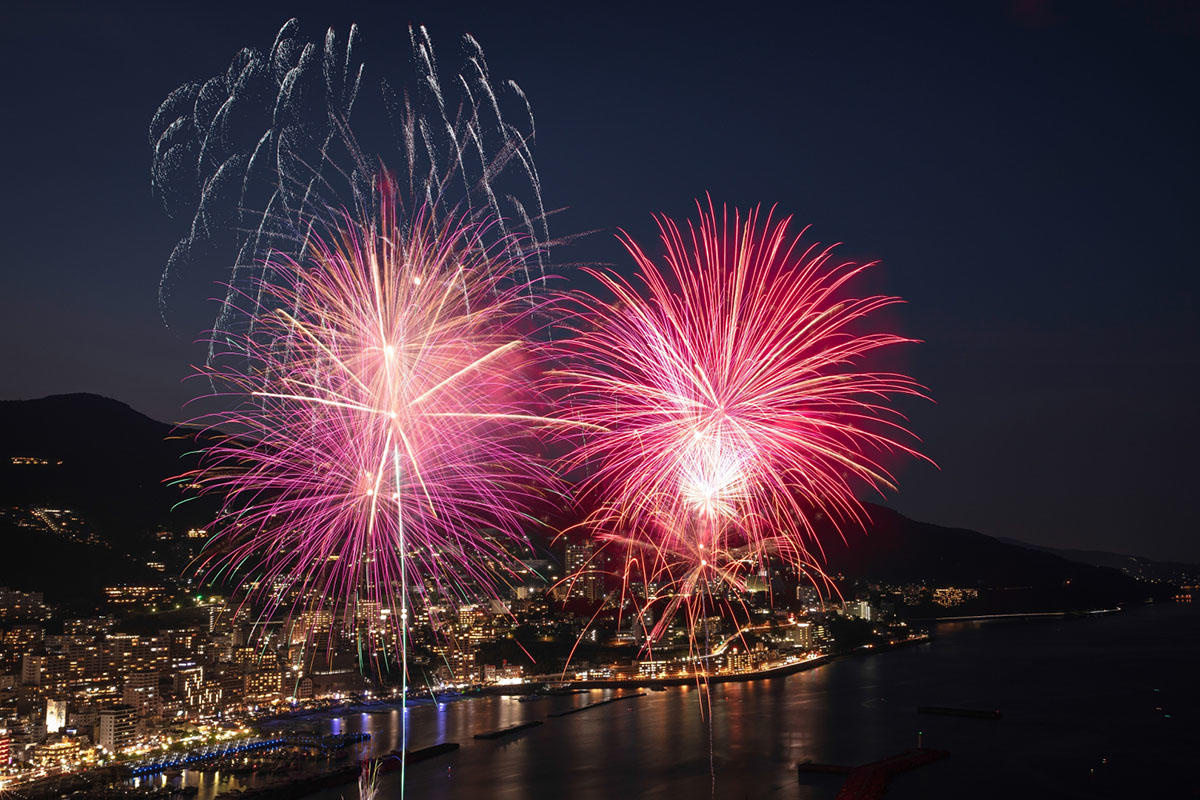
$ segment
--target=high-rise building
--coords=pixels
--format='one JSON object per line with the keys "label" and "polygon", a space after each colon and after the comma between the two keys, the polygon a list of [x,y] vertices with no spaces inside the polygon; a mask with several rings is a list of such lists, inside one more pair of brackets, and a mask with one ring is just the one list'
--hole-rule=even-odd
{"label": "high-rise building", "polygon": [[570,543],[568,542],[565,549],[565,566],[568,575],[578,574],[588,568],[592,553],[592,547],[587,543]]}
{"label": "high-rise building", "polygon": [[144,717],[157,716],[161,710],[161,706],[159,690],[159,676],[157,672],[144,671],[125,674],[123,679],[122,696],[123,703],[133,708],[137,717]]}
{"label": "high-rise building", "polygon": [[244,696],[248,702],[268,702],[279,698],[281,690],[281,672],[276,668],[266,668],[264,669],[256,669],[245,674],[244,679]]}
{"label": "high-rise building", "polygon": [[46,667],[47,657],[39,654],[25,653],[22,658],[21,673],[21,684],[28,686],[37,686],[41,684],[42,677]]}
{"label": "high-rise building", "polygon": [[123,752],[132,744],[134,736],[134,728],[136,712],[132,706],[125,704],[99,710],[97,728],[97,743],[110,754],[117,754]]}
{"label": "high-rise building", "polygon": [[599,565],[595,563],[593,547],[588,543],[567,543],[565,550],[565,562],[566,572],[565,585],[571,597],[581,598],[593,602],[601,598],[603,594],[602,585],[599,573]]}
{"label": "high-rise building", "polygon": [[47,620],[51,615],[50,608],[45,604],[42,592],[27,592],[11,590],[6,587],[0,587],[0,619],[28,620],[33,619]]}
{"label": "high-rise building", "polygon": [[173,674],[173,689],[177,694],[186,695],[193,691],[204,682],[204,671],[203,666],[189,662],[177,664]]}
{"label": "high-rise building", "polygon": [[795,624],[789,631],[789,637],[794,645],[801,649],[808,650],[814,646],[814,631],[811,623],[807,622],[801,622]]}
{"label": "high-rise building", "polygon": [[863,599],[859,599],[846,604],[846,615],[870,622],[872,618],[872,609],[868,600]]}
{"label": "high-rise building", "polygon": [[198,629],[177,629],[173,630],[162,630],[158,633],[160,638],[166,639],[170,660],[174,663],[185,661],[193,661],[203,654],[203,638]]}
{"label": "high-rise building", "polygon": [[20,624],[11,626],[3,635],[3,644],[5,651],[18,658],[25,653],[40,650],[43,644],[44,634],[42,626],[35,625]]}

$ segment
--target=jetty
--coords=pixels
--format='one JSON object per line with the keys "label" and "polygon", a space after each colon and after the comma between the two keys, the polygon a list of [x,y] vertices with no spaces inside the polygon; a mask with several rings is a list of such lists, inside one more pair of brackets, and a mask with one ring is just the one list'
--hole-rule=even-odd
{"label": "jetty", "polygon": [[[408,751],[404,760],[406,764],[414,764],[461,749],[457,742],[443,742],[427,747]],[[386,773],[399,769],[401,762],[401,751],[394,750],[374,762],[379,772]]]}
{"label": "jetty", "polygon": [[639,692],[634,694],[623,695],[605,700],[595,702],[574,708],[552,713],[547,716],[550,718],[561,717],[577,713],[620,701],[646,696],[647,692]]}
{"label": "jetty", "polygon": [[535,720],[529,722],[518,724],[493,731],[475,734],[473,738],[477,740],[493,740],[518,733],[527,729],[543,725],[543,720]]}

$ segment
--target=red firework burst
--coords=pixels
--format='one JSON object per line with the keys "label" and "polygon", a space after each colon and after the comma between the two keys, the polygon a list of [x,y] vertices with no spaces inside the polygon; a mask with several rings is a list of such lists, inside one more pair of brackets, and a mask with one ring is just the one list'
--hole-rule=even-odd
{"label": "red firework burst", "polygon": [[711,204],[683,229],[668,218],[657,219],[666,254],[661,267],[625,234],[621,240],[639,268],[633,283],[609,271],[590,271],[609,298],[574,294],[569,300],[572,335],[559,345],[566,366],[553,374],[555,387],[566,394],[563,416],[588,429],[567,459],[567,467],[588,469],[579,492],[592,511],[582,526],[600,540],[623,585],[621,604],[632,595],[649,644],[660,639],[682,607],[694,645],[698,619],[722,608],[736,612],[749,579],[776,558],[814,581],[821,581],[819,531],[825,518],[838,530],[865,520],[855,489],[893,487],[893,479],[881,462],[885,453],[917,454],[891,400],[902,395],[922,396],[922,388],[905,374],[866,370],[864,360],[877,351],[914,341],[893,333],[864,332],[864,319],[901,300],[887,296],[846,297],[849,282],[873,265],[836,261],[832,247],[806,246],[787,232],[790,219],[715,210]]}

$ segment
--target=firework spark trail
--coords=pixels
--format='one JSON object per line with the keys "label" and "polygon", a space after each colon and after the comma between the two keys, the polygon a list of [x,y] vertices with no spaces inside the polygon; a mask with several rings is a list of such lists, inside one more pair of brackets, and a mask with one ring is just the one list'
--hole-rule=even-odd
{"label": "firework spark trail", "polygon": [[657,220],[667,255],[661,268],[627,235],[621,240],[639,268],[637,285],[610,272],[590,271],[610,299],[578,294],[568,298],[572,333],[559,347],[565,364],[550,380],[565,397],[563,416],[592,428],[566,458],[566,467],[589,469],[578,490],[593,511],[583,525],[613,557],[622,584],[621,607],[632,598],[649,647],[662,638],[678,613],[684,612],[693,653],[707,649],[696,640],[708,630],[701,620],[716,610],[744,617],[739,599],[751,575],[776,558],[819,584],[820,520],[827,519],[837,528],[863,524],[865,513],[855,494],[856,487],[890,488],[894,482],[878,457],[889,452],[917,456],[891,399],[903,395],[923,396],[921,387],[903,374],[862,370],[862,361],[876,351],[913,341],[891,333],[862,333],[863,319],[900,300],[891,296],[843,297],[850,281],[873,265],[837,262],[832,248],[806,247],[787,233],[789,219],[715,209],[710,202],[684,230],[667,218]]}
{"label": "firework spark trail", "polygon": [[[261,568],[260,584],[288,575],[303,583],[317,577],[308,565],[321,565],[323,602],[348,604],[362,584],[382,602],[399,574],[396,511],[403,512],[405,534],[412,540],[412,570],[453,594],[475,580],[480,588],[497,587],[499,578],[487,561],[513,563],[505,545],[523,546],[524,511],[540,487],[554,484],[544,468],[519,448],[531,425],[548,422],[523,395],[522,360],[530,356],[520,331],[531,312],[519,300],[523,287],[497,277],[507,270],[486,247],[484,227],[416,220],[408,231],[398,227],[394,204],[384,202],[379,222],[361,225],[345,217],[338,241],[316,239],[312,264],[284,260],[273,266],[284,279],[267,288],[281,303],[258,322],[270,336],[245,342],[256,363],[251,371],[219,364],[203,371],[244,401],[238,409],[205,417],[210,426],[236,432],[208,451],[198,479],[205,491],[224,497],[222,548],[209,556],[208,571],[238,567],[246,560]],[[482,528],[499,530],[504,542],[481,537]]]}
{"label": "firework spark trail", "polygon": [[496,599],[528,549],[529,512],[557,485],[545,465],[527,450],[540,427],[561,424],[539,414],[525,371],[537,354],[524,341],[532,313],[523,285],[502,277],[513,273],[507,249],[494,244],[486,225],[436,219],[425,211],[400,223],[396,183],[384,174],[376,220],[359,221],[345,214],[328,237],[314,237],[308,264],[282,258],[271,267],[276,280],[263,288],[277,301],[265,305],[255,333],[201,372],[240,403],[236,410],[208,415],[201,422],[225,435],[205,451],[200,469],[186,480],[223,499],[211,547],[202,555],[201,574],[207,578],[238,579],[262,610],[262,618],[327,610],[337,619],[361,624],[361,609],[396,609],[388,623],[406,669],[408,609],[415,604]]}
{"label": "firework spark trail", "polygon": [[[280,252],[300,261],[308,258],[310,228],[332,208],[348,207],[374,214],[372,179],[382,158],[407,167],[408,199],[448,215],[462,208],[486,213],[496,220],[487,235],[506,250],[530,287],[544,279],[550,235],[532,150],[533,118],[527,98],[513,81],[494,83],[479,45],[470,35],[463,38],[463,67],[446,82],[440,77],[431,39],[423,27],[409,28],[415,104],[406,91],[401,99],[386,79],[369,81],[356,25],[343,38],[331,27],[322,41],[303,41],[297,19],[283,24],[268,52],[245,47],[236,54],[225,72],[202,82],[188,82],[170,93],[153,116],[148,132],[152,151],[151,186],[169,216],[183,221],[187,227],[171,254],[160,279],[160,306],[165,320],[174,287],[188,269],[209,260],[231,265],[224,279],[229,288],[217,316],[208,361],[235,341],[244,318],[242,296],[272,279],[265,271]],[[352,120],[367,98],[376,98],[393,125],[394,141],[370,148],[354,134]],[[271,298],[267,294],[255,296],[256,306]]]}

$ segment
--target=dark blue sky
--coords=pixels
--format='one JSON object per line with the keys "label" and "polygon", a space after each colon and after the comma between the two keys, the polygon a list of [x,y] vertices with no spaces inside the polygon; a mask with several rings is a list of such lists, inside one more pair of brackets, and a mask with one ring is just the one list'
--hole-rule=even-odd
{"label": "dark blue sky", "polygon": [[[199,296],[174,330],[163,326],[156,303],[158,275],[177,235],[150,194],[147,125],[158,103],[174,86],[222,71],[242,45],[266,49],[285,18],[299,16],[307,39],[359,22],[368,66],[393,77],[406,75],[408,22],[425,23],[447,59],[464,31],[483,43],[494,76],[516,78],[532,101],[538,124],[536,152],[549,207],[565,206],[554,233],[622,227],[647,240],[652,211],[684,216],[703,192],[732,204],[777,203],[848,257],[884,259],[876,287],[908,298],[897,320],[905,332],[928,342],[908,353],[906,367],[929,387],[938,404],[913,406],[911,423],[942,470],[913,465],[901,471],[902,492],[887,501],[917,518],[1055,546],[1097,548],[1200,561],[1196,483],[1198,365],[1197,266],[1200,10],[1196,3],[1002,2],[923,4],[798,3],[784,13],[745,3],[711,14],[698,5],[661,10],[653,5],[387,3],[83,4],[6,5],[0,37],[5,112],[0,137],[3,157],[0,398],[86,390],[114,396],[155,417],[177,421],[194,386],[179,382],[202,353],[193,343],[207,313]],[[561,260],[626,263],[608,232],[555,255]]]}

